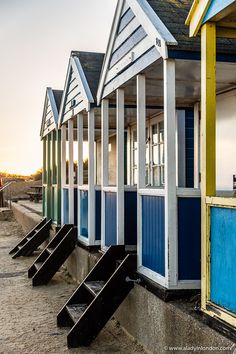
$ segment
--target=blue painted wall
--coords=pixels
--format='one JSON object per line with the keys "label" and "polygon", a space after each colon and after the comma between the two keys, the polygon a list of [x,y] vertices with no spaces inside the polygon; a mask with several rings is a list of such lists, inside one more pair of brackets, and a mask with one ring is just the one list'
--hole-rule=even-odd
{"label": "blue painted wall", "polygon": [[95,239],[97,240],[101,240],[101,191],[96,191],[96,207],[95,218],[96,218],[95,225],[95,233],[96,231]]}
{"label": "blue painted wall", "polygon": [[179,280],[200,280],[201,274],[201,208],[201,198],[178,198],[178,266]]}
{"label": "blue painted wall", "polygon": [[116,193],[112,193],[108,192],[106,193],[105,194],[105,216],[106,214],[105,223],[105,244],[106,246],[115,245],[117,244],[116,233],[116,226],[117,222],[116,211],[117,210],[116,205]]}
{"label": "blue painted wall", "polygon": [[209,8],[203,21],[203,23],[207,22],[208,21],[212,18],[217,14],[223,10],[223,9],[232,4],[236,1],[234,0],[212,0],[211,4]]}
{"label": "blue painted wall", "polygon": [[85,237],[88,238],[88,191],[80,191],[80,235]]}
{"label": "blue painted wall", "polygon": [[195,187],[194,186],[194,113],[193,109],[186,109],[185,112],[185,145],[186,149],[185,154],[186,174],[186,187],[191,188]]}
{"label": "blue painted wall", "polygon": [[142,199],[142,265],[163,276],[165,276],[165,230],[164,201],[164,197],[148,196],[143,196]]}
{"label": "blue painted wall", "polygon": [[77,188],[74,188],[74,225],[76,225],[77,227],[78,223],[78,192]]}
{"label": "blue painted wall", "polygon": [[211,256],[210,287],[210,298],[212,302],[236,314],[236,209],[222,208],[211,207]]}
{"label": "blue painted wall", "polygon": [[63,189],[63,224],[68,224],[69,222],[69,193],[68,189]]}
{"label": "blue painted wall", "polygon": [[126,191],[125,191],[125,244],[128,245],[137,245],[137,192],[135,191],[130,192]]}

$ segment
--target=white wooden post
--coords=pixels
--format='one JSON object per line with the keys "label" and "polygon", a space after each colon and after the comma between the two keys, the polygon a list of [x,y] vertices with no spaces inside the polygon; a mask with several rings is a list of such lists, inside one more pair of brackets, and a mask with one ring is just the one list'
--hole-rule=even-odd
{"label": "white wooden post", "polygon": [[199,103],[196,103],[194,106],[194,188],[199,188],[200,163],[200,120]]}
{"label": "white wooden post", "polygon": [[102,188],[108,186],[109,180],[109,100],[105,99],[103,99],[101,105],[101,115],[102,137],[102,146],[101,163],[102,167],[101,172],[101,191],[102,195],[101,224],[101,246],[104,247],[105,245],[105,217],[106,219],[105,210],[105,193]]}
{"label": "white wooden post", "polygon": [[80,235],[81,226],[80,221],[80,213],[81,215],[80,206],[81,192],[79,187],[83,185],[83,113],[79,113],[77,117],[77,130],[78,150],[78,196],[78,218],[77,216],[78,224],[78,235]]}
{"label": "white wooden post", "polygon": [[185,111],[183,110],[178,110],[176,113],[176,138],[177,136],[176,142],[177,146],[176,147],[176,158],[177,164],[176,179],[177,177],[176,185],[179,187],[186,187],[186,158],[185,129]]}
{"label": "white wooden post", "polygon": [[94,142],[95,138],[94,131],[94,123],[95,119],[94,114],[94,109],[91,109],[88,113],[88,228],[89,244],[95,245],[95,191],[94,170]]}
{"label": "white wooden post", "polygon": [[166,284],[169,286],[176,286],[178,279],[178,257],[177,253],[178,249],[177,236],[177,207],[176,184],[176,117],[175,94],[175,61],[171,59],[164,60],[164,130],[165,152],[165,246],[165,264]]}
{"label": "white wooden post", "polygon": [[116,170],[117,190],[117,245],[124,245],[124,89],[117,89],[116,93],[117,109],[116,115],[117,137],[117,144],[116,148],[117,160]]}
{"label": "white wooden post", "polygon": [[74,140],[73,123],[73,119],[70,119],[68,122],[68,130],[69,150],[69,222],[70,224],[74,224],[74,161],[73,144]]}
{"label": "white wooden post", "polygon": [[61,128],[61,187],[62,191],[61,192],[61,220],[62,226],[64,223],[64,202],[65,204],[64,197],[64,187],[66,183],[66,132],[67,128],[66,124],[63,124]]}
{"label": "white wooden post", "polygon": [[127,130],[127,152],[126,150],[127,156],[127,167],[126,165],[127,173],[127,185],[131,185],[132,183],[132,170],[131,161],[132,161],[131,157],[133,152],[132,139],[131,127],[129,126]]}
{"label": "white wooden post", "polygon": [[137,246],[138,262],[138,266],[142,266],[142,196],[138,194],[140,189],[145,188],[146,163],[146,79],[144,75],[138,75],[137,78],[137,135],[138,157],[138,178],[137,187],[138,191],[137,200]]}

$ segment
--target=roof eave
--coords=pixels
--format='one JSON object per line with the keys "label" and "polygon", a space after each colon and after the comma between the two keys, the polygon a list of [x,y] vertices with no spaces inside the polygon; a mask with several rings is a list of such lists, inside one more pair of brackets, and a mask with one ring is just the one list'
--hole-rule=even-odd
{"label": "roof eave", "polygon": [[192,37],[197,36],[197,35],[202,24],[204,18],[207,12],[212,1],[213,0],[194,0],[194,2],[190,10],[187,18],[185,23],[189,26],[189,36]]}

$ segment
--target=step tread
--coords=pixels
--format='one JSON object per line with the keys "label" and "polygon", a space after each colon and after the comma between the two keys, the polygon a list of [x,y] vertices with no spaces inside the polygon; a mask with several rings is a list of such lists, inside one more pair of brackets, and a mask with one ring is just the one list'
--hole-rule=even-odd
{"label": "step tread", "polygon": [[86,309],[87,309],[88,305],[89,304],[73,304],[71,305],[67,305],[66,308],[69,315],[73,321],[74,323],[78,322],[81,317]]}
{"label": "step tread", "polygon": [[104,286],[105,285],[105,281],[88,281],[84,283],[89,290],[95,295],[97,295],[101,290]]}
{"label": "step tread", "polygon": [[44,262],[36,262],[34,265],[37,271],[41,268]]}
{"label": "step tread", "polygon": [[54,252],[55,248],[51,247],[47,247],[46,249],[47,251],[50,255]]}

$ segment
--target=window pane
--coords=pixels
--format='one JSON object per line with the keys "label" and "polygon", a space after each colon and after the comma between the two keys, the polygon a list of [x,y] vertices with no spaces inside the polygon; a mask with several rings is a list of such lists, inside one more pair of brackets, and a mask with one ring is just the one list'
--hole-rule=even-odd
{"label": "window pane", "polygon": [[163,121],[159,123],[159,140],[160,142],[164,142],[164,122]]}
{"label": "window pane", "polygon": [[157,125],[158,124],[156,124],[152,126],[152,144],[157,144],[158,142],[157,126]]}
{"label": "window pane", "polygon": [[135,169],[133,171],[133,184],[136,185],[137,185],[138,179],[138,171],[139,170]]}
{"label": "window pane", "polygon": [[159,167],[153,167],[153,186],[159,186]]}
{"label": "window pane", "polygon": [[158,152],[159,148],[159,145],[155,145],[152,150],[153,152],[153,164],[155,165],[159,164],[159,156]]}
{"label": "window pane", "polygon": [[133,148],[136,149],[137,149],[138,145],[137,144],[137,132],[135,129],[133,132]]}
{"label": "window pane", "polygon": [[135,150],[133,152],[133,167],[137,166],[138,162],[138,152],[139,151]]}
{"label": "window pane", "polygon": [[160,147],[160,164],[164,164],[165,160],[164,162],[164,144],[161,144]]}

